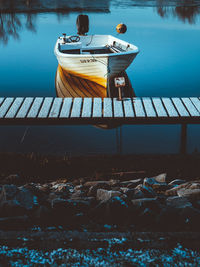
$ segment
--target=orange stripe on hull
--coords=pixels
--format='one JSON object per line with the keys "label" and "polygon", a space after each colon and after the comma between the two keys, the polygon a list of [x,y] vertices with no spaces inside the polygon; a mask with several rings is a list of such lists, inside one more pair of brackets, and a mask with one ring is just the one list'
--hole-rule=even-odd
{"label": "orange stripe on hull", "polygon": [[62,68],[64,73],[65,72],[72,74],[70,75],[73,75],[79,77],[83,79],[86,79],[94,82],[106,88],[107,88],[107,78],[91,76],[83,74],[82,74],[68,70]]}

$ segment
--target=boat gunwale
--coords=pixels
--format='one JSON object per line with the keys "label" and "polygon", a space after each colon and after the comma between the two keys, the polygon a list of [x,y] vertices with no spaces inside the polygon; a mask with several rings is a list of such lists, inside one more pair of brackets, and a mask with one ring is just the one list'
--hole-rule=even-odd
{"label": "boat gunwale", "polygon": [[[91,54],[74,54],[62,53],[59,49],[58,47],[60,42],[60,39],[57,40],[54,51],[56,56],[71,58],[80,58],[84,57],[88,58],[92,58],[99,57],[97,58],[107,57],[124,56],[122,55],[138,54],[140,52],[138,47],[134,45],[122,40],[115,37],[111,35],[95,35],[98,36],[107,36],[112,37],[117,40],[123,42],[121,43],[126,43],[135,47],[135,49],[130,51],[120,52],[114,53],[96,54],[95,55]],[[84,49],[89,48],[87,45]]]}

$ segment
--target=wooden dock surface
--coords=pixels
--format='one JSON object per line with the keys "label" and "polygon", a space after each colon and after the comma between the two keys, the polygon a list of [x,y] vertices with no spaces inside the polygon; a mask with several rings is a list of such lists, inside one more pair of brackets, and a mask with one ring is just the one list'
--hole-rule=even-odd
{"label": "wooden dock surface", "polygon": [[7,98],[0,97],[0,125],[52,125],[85,124],[98,124],[116,122],[123,124],[169,124],[200,123],[200,98],[196,97],[186,97],[180,98],[176,97],[170,98],[163,97],[161,98],[157,97],[131,98],[124,98],[121,102],[116,98],[82,98],[36,97],[5,97]]}

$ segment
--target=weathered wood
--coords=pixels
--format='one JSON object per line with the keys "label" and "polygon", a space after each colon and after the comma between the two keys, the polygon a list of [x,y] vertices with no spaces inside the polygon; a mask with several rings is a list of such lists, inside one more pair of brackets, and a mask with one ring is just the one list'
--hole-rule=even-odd
{"label": "weathered wood", "polygon": [[114,112],[114,116],[115,118],[119,118],[120,116],[120,118],[124,117],[123,108],[123,104],[122,106],[123,102],[122,101],[117,99],[118,98],[113,98],[113,104]]}
{"label": "weathered wood", "polygon": [[8,99],[7,97],[1,106],[0,109],[0,118],[3,118],[7,112],[14,100],[14,98],[12,97],[8,97]]}
{"label": "weathered wood", "polygon": [[82,112],[81,116],[84,118],[90,118],[92,114],[92,98],[84,98]]}
{"label": "weathered wood", "polygon": [[133,100],[133,104],[135,112],[136,117],[146,117],[142,102],[140,98],[136,98]]}
{"label": "weathered wood", "polygon": [[188,112],[184,106],[180,98],[172,98],[172,102],[173,102],[175,106],[178,111],[179,114],[183,117],[188,117],[190,116]]}
{"label": "weathered wood", "polygon": [[102,117],[102,99],[100,98],[94,98],[93,101],[93,108],[92,117],[94,118],[98,118]]}
{"label": "weathered wood", "polygon": [[41,107],[40,111],[38,115],[38,118],[47,118],[48,115],[53,101],[53,98],[51,97],[46,97],[44,100],[44,101]]}
{"label": "weathered wood", "polygon": [[24,101],[16,115],[16,118],[25,118],[30,108],[32,103],[33,103],[33,97],[26,97]]}
{"label": "weathered wood", "polygon": [[132,100],[131,98],[127,98],[123,100],[124,109],[125,117],[127,118],[131,118],[135,116],[134,114]]}
{"label": "weathered wood", "polygon": [[65,98],[61,109],[60,116],[58,117],[63,118],[69,118],[72,104],[72,98]]}
{"label": "weathered wood", "polygon": [[78,118],[82,115],[81,114],[82,98],[74,98],[72,109],[71,114],[71,118]]}
{"label": "weathered wood", "polygon": [[191,116],[198,116],[196,117],[200,116],[200,114],[193,104],[189,98],[182,98],[182,100],[187,109]]}
{"label": "weathered wood", "polygon": [[42,104],[44,98],[40,97],[36,97],[34,100],[34,101],[29,112],[28,113],[27,118],[36,118]]}
{"label": "weathered wood", "polygon": [[191,97],[190,99],[198,111],[200,112],[200,100],[196,97]]}
{"label": "weathered wood", "polygon": [[0,105],[3,103],[4,99],[4,97],[0,97]]}
{"label": "weathered wood", "polygon": [[145,109],[147,116],[148,117],[155,117],[157,116],[154,108],[152,104],[152,103],[151,99],[146,97],[147,98],[142,98],[142,99]]}
{"label": "weathered wood", "polygon": [[166,109],[169,116],[170,117],[179,117],[179,115],[175,108],[173,103],[172,102],[170,98],[162,98],[163,103]]}
{"label": "weathered wood", "polygon": [[160,98],[153,98],[152,101],[156,110],[158,117],[168,117],[167,113],[164,107]]}
{"label": "weathered wood", "polygon": [[114,117],[113,116],[112,100],[111,98],[104,98],[103,105],[103,117],[110,118]]}
{"label": "weathered wood", "polygon": [[53,104],[49,113],[49,118],[57,118],[59,115],[61,107],[63,100],[62,98],[55,98],[53,102]]}
{"label": "weathered wood", "polygon": [[35,98],[31,97],[24,98],[20,97],[15,98],[11,97],[5,98],[1,97],[0,100],[0,117],[4,120],[0,120],[0,124],[47,124],[71,124],[69,123],[84,124],[86,123],[91,124],[106,124],[109,120],[116,121],[121,124],[165,124],[178,123],[176,124],[200,123],[200,99],[195,97],[171,98],[133,98],[128,98],[121,101],[116,98],[104,98],[103,100],[100,98],[63,98],[56,98],[48,97],[44,98],[40,97]]}
{"label": "weathered wood", "polygon": [[14,118],[20,107],[24,99],[25,98],[19,97],[17,97],[14,101],[13,103],[10,107],[5,117],[6,118]]}

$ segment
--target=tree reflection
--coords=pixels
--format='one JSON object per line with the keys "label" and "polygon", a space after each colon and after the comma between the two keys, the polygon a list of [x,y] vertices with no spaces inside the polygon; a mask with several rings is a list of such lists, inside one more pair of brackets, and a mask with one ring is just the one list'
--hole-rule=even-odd
{"label": "tree reflection", "polygon": [[24,27],[31,31],[36,32],[35,22],[36,20],[36,15],[34,14],[29,13],[25,15],[26,19],[24,26],[22,24],[22,15],[14,13],[0,13],[0,41],[1,41],[5,44],[7,44],[9,40],[10,37],[13,37],[15,39],[19,39],[19,34],[20,32]]}
{"label": "tree reflection", "polygon": [[166,17],[172,16],[177,18],[185,23],[186,22],[193,24],[196,22],[197,17],[200,13],[200,8],[196,1],[194,0],[188,0],[178,1],[174,1],[174,6],[169,6],[170,3],[168,2],[167,4],[166,0],[157,0],[157,5],[156,9],[158,14],[163,18],[168,18]]}
{"label": "tree reflection", "polygon": [[[112,2],[115,4],[130,6],[141,6],[139,5],[148,6],[150,5],[155,7],[157,12],[162,18],[166,18],[170,16],[173,16],[182,21],[187,22],[191,24],[196,22],[197,17],[200,13],[200,0],[157,0],[153,1],[147,0],[128,0],[124,3],[118,0],[56,0],[52,1],[38,0],[0,0],[0,42],[3,42],[4,44],[8,43],[10,37],[13,37],[15,39],[19,39],[19,34],[22,29],[25,28],[31,31],[36,32],[36,17],[38,12],[55,12],[58,16],[58,20],[65,16],[70,14],[70,12],[79,10],[87,12],[95,11],[96,12],[109,12],[109,3]],[[25,23],[23,19],[25,15]]]}

